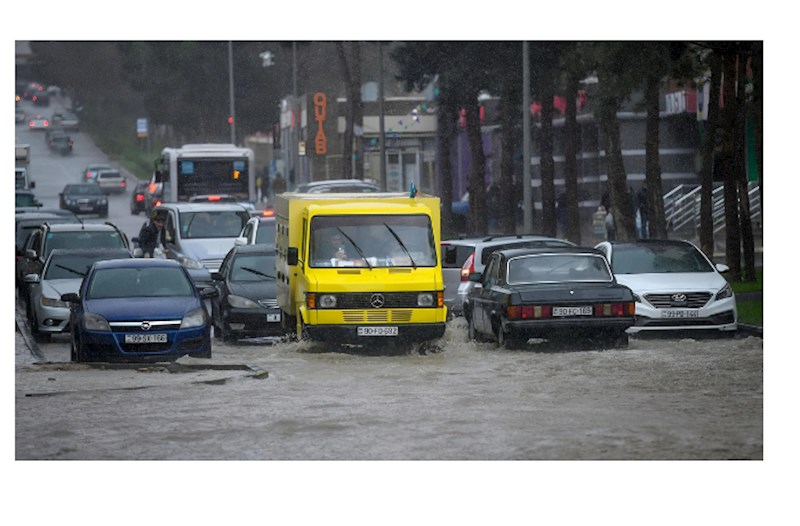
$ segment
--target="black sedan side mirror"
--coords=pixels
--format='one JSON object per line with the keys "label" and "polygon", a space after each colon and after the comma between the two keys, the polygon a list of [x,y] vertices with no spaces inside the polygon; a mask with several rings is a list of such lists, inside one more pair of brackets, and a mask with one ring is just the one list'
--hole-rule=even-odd
{"label": "black sedan side mirror", "polygon": [[200,297],[203,299],[207,299],[217,297],[219,294],[217,289],[213,287],[204,287],[200,292]]}
{"label": "black sedan side mirror", "polygon": [[61,301],[69,303],[80,303],[80,298],[78,294],[76,293],[66,293],[61,295]]}

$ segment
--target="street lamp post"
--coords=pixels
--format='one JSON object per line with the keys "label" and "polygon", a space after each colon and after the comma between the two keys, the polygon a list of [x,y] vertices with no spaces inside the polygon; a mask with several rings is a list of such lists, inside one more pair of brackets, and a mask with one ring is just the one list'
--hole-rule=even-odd
{"label": "street lamp post", "polygon": [[232,41],[229,41],[228,46],[229,77],[229,98],[230,112],[229,119],[231,139],[231,143],[236,145],[235,115],[234,96],[233,60]]}

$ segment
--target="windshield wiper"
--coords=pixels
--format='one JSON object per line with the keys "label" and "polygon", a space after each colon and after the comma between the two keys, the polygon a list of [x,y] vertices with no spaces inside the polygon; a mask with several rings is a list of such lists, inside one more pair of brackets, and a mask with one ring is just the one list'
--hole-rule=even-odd
{"label": "windshield wiper", "polygon": [[371,271],[373,268],[358,245],[354,242],[352,238],[345,233],[339,226],[337,229],[352,245],[356,250],[361,258],[366,264]]}
{"label": "windshield wiper", "polygon": [[402,249],[408,257],[411,263],[413,268],[416,270],[417,266],[410,253],[398,235],[389,225],[384,222],[384,225],[390,232],[396,240]]}
{"label": "windshield wiper", "polygon": [[275,280],[275,277],[254,269],[246,267],[240,267],[241,269],[252,273],[260,276],[274,280]]}
{"label": "windshield wiper", "polygon": [[55,264],[56,267],[66,270],[69,272],[73,273],[82,277],[86,277],[86,273],[78,271],[69,267],[64,266],[59,264]]}

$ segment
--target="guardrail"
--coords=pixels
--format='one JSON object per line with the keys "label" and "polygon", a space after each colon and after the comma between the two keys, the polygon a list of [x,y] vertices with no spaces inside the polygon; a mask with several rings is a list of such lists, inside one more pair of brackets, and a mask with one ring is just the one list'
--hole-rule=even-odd
{"label": "guardrail", "polygon": [[[701,189],[700,185],[680,185],[664,195],[664,208],[668,231],[676,231],[690,228],[696,231],[700,229],[700,215]],[[724,189],[723,184],[717,184],[712,191],[712,213],[714,234],[725,228],[725,212]],[[750,209],[751,221],[757,221],[761,216],[761,196],[759,185],[754,182],[748,182],[748,194]]]}

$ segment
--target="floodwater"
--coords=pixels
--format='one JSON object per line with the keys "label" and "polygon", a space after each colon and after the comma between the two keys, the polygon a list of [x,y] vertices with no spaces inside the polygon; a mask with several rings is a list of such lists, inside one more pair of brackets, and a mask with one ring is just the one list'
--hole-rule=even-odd
{"label": "floodwater", "polygon": [[40,356],[32,356],[18,332],[16,338],[15,411],[15,459],[192,460],[358,460],[763,459],[763,339],[755,337],[704,340],[686,339],[654,340],[634,338],[626,350],[505,351],[490,343],[467,342],[464,319],[451,320],[439,353],[420,355],[368,355],[356,352],[321,352],[302,343],[224,345],[215,339],[212,361],[184,358],[178,364],[214,367],[171,372],[159,366],[102,369],[69,363],[68,342],[60,337],[39,347]]}

